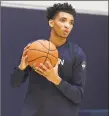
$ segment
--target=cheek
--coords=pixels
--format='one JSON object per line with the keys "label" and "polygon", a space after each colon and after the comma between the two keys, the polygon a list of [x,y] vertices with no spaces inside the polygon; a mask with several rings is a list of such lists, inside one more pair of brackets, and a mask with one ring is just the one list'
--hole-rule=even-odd
{"label": "cheek", "polygon": [[70,31],[71,32],[73,28],[73,26],[71,26]]}
{"label": "cheek", "polygon": [[56,32],[60,32],[61,31],[61,27],[63,26],[59,25],[55,25],[54,28]]}
{"label": "cheek", "polygon": [[63,29],[64,25],[65,24],[58,22],[56,24],[55,22],[55,27],[59,29],[57,30],[61,30],[62,27]]}

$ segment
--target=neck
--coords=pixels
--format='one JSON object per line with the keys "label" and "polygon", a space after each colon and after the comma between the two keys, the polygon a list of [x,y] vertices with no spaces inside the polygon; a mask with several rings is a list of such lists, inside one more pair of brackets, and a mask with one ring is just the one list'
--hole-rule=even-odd
{"label": "neck", "polygon": [[62,45],[66,42],[66,38],[60,36],[54,33],[52,32],[54,31],[51,31],[49,40],[57,47],[58,47]]}

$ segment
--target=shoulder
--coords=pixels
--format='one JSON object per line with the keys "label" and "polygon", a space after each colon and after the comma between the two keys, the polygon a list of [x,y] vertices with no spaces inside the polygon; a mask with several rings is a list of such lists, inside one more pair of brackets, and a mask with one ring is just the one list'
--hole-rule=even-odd
{"label": "shoulder", "polygon": [[86,56],[85,53],[82,48],[78,45],[74,43],[70,42],[69,41],[71,52],[72,50],[73,57],[74,55],[77,59],[86,60]]}
{"label": "shoulder", "polygon": [[76,49],[75,53],[76,51],[76,56],[81,57],[85,57],[86,59],[86,56],[83,50],[79,45],[75,44]]}

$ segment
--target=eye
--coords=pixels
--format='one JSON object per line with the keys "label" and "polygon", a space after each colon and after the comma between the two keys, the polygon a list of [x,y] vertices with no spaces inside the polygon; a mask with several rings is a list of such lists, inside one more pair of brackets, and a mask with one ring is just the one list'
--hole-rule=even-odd
{"label": "eye", "polygon": [[73,22],[70,22],[71,25],[73,25]]}
{"label": "eye", "polygon": [[60,19],[61,22],[65,22],[65,19]]}

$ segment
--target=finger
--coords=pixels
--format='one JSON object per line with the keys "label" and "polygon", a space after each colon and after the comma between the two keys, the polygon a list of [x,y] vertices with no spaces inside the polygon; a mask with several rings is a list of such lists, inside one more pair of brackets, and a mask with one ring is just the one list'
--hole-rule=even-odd
{"label": "finger", "polygon": [[25,61],[27,58],[27,56],[22,56],[22,59],[20,60]]}
{"label": "finger", "polygon": [[58,67],[56,66],[53,68],[56,73],[58,73]]}
{"label": "finger", "polygon": [[25,56],[27,54],[28,50],[27,48],[25,51],[24,49],[23,56]]}
{"label": "finger", "polygon": [[29,43],[26,47],[28,48],[32,43]]}
{"label": "finger", "polygon": [[22,56],[21,60],[24,60],[24,56]]}
{"label": "finger", "polygon": [[55,66],[56,67],[60,66],[59,65],[59,60],[58,60]]}
{"label": "finger", "polygon": [[24,55],[24,59],[27,59],[28,58],[27,54],[25,57]]}
{"label": "finger", "polygon": [[27,47],[24,48],[24,51],[30,47],[25,46]]}
{"label": "finger", "polygon": [[50,69],[54,68],[53,67],[49,61],[46,61],[47,64],[49,68]]}
{"label": "finger", "polygon": [[49,69],[46,67],[47,66],[41,63],[40,64],[41,67],[40,68],[44,69],[46,71]]}
{"label": "finger", "polygon": [[28,48],[23,51],[23,52],[27,52],[29,49]]}
{"label": "finger", "polygon": [[44,73],[44,70],[38,67],[35,68],[36,71],[41,71],[39,72]]}
{"label": "finger", "polygon": [[60,59],[58,57],[57,65],[59,65]]}
{"label": "finger", "polygon": [[40,71],[36,70],[35,71],[41,75],[43,75]]}
{"label": "finger", "polygon": [[21,57],[24,58],[22,59],[26,59],[28,56],[26,55]]}

